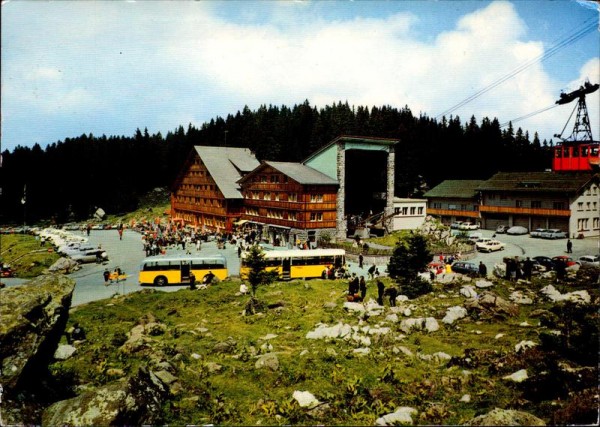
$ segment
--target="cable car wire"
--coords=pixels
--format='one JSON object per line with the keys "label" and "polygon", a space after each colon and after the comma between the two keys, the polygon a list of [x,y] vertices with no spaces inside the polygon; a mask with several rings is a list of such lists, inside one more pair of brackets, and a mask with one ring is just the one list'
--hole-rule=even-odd
{"label": "cable car wire", "polygon": [[436,120],[463,106],[501,84],[515,76],[536,63],[541,62],[549,58],[565,47],[569,46],[597,28],[597,24],[595,20],[592,23],[585,25],[591,18],[586,21],[584,21],[583,28],[579,29],[549,49],[543,54],[524,63],[508,74],[496,80],[486,87],[476,92],[462,101],[436,116]]}

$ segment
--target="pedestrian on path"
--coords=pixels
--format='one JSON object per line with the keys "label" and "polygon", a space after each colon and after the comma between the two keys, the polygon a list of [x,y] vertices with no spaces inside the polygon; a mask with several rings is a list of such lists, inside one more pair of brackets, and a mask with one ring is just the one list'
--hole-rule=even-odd
{"label": "pedestrian on path", "polygon": [[573,245],[571,240],[569,239],[568,238],[567,245],[567,253],[572,253],[572,247]]}

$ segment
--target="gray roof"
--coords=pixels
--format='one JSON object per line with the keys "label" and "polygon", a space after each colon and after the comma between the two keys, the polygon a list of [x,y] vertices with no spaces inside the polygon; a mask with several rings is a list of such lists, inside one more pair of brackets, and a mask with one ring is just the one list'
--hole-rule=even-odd
{"label": "gray roof", "polygon": [[243,175],[258,167],[260,163],[258,161],[249,149],[233,147],[195,146],[196,151],[220,190],[226,199],[242,199],[243,197],[240,191],[237,182]]}
{"label": "gray roof", "polygon": [[476,197],[478,192],[478,188],[486,182],[485,180],[446,180],[441,183],[424,194],[424,197],[429,198],[459,198],[472,199]]}
{"label": "gray roof", "polygon": [[313,168],[300,163],[290,162],[285,162],[265,161],[264,163],[278,170],[300,184],[307,185],[338,185],[338,181]]}
{"label": "gray roof", "polygon": [[485,191],[535,192],[548,192],[575,193],[579,191],[591,180],[598,178],[589,173],[568,173],[546,172],[499,172],[480,185],[479,189]]}

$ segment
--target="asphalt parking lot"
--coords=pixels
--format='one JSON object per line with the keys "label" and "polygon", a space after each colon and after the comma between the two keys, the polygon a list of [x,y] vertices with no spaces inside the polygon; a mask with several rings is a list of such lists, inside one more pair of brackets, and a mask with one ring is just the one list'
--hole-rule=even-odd
{"label": "asphalt parking lot", "polygon": [[[103,264],[84,264],[80,270],[70,275],[77,283],[73,295],[72,305],[77,306],[91,301],[108,298],[116,294],[126,294],[138,291],[143,288],[138,284],[137,274],[141,262],[145,257],[140,233],[130,230],[125,230],[123,240],[119,240],[118,232],[114,230],[92,230],[88,243],[101,246],[108,252],[109,260]],[[495,238],[506,244],[505,250],[491,253],[477,253],[467,260],[477,264],[481,261],[486,265],[490,274],[495,264],[500,264],[505,256],[533,257],[539,255],[554,256],[566,254],[566,239],[550,240],[532,238],[528,235],[514,236],[499,233]],[[239,261],[235,246],[227,244],[225,249],[217,249],[216,242],[203,242],[199,255],[223,254],[227,258],[230,275],[239,275]],[[573,241],[573,252],[570,256],[576,259],[584,255],[600,254],[599,238],[587,238]],[[103,272],[106,267],[111,271],[118,267],[127,275],[126,280],[108,286],[104,285]],[[355,263],[351,263],[350,271],[366,277],[366,266],[361,271]],[[185,285],[171,285],[159,289],[168,292],[176,291],[186,287]],[[23,283],[22,279],[9,279],[4,282],[9,286]],[[487,230],[477,230],[485,237],[491,237],[495,231]],[[186,253],[181,249],[167,249],[168,254]],[[386,265],[377,265],[380,271],[385,271]],[[192,254],[197,252],[192,248]]]}

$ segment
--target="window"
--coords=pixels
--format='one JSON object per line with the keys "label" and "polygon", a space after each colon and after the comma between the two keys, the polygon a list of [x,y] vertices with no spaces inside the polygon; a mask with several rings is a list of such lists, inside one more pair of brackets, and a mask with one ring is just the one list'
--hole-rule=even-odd
{"label": "window", "polygon": [[267,181],[267,177],[265,175],[261,175],[260,178],[260,182],[262,183],[266,183]]}
{"label": "window", "polygon": [[295,221],[297,221],[297,213],[295,212],[288,212],[287,216],[288,218],[288,220]]}
{"label": "window", "polygon": [[577,210],[579,211],[583,211],[583,202],[578,202],[577,206]]}
{"label": "window", "polygon": [[402,207],[402,215],[407,215],[408,213],[408,207]]}
{"label": "window", "polygon": [[565,205],[564,202],[553,202],[553,209],[558,210],[563,210],[565,209]]}
{"label": "window", "polygon": [[541,205],[541,201],[532,201],[531,203],[531,207],[534,208],[541,208],[542,204]]}
{"label": "window", "polygon": [[273,183],[277,183],[279,182],[278,175],[271,175],[270,178],[270,182]]}
{"label": "window", "polygon": [[310,201],[314,203],[319,202],[323,202],[323,195],[321,194],[311,194],[311,198]]}
{"label": "window", "polygon": [[421,206],[422,207],[418,207],[418,215],[423,215],[423,207]]}
{"label": "window", "polygon": [[395,207],[394,210],[394,214],[397,215],[400,213],[400,209],[399,207]]}
{"label": "window", "polygon": [[263,199],[266,200],[271,200],[271,196],[270,192],[265,192],[263,196]]}
{"label": "window", "polygon": [[278,193],[274,193],[275,201],[279,201],[280,199],[280,194]]}
{"label": "window", "polygon": [[517,208],[523,207],[522,206],[523,204],[521,200],[516,200],[515,203]]}
{"label": "window", "polygon": [[588,202],[586,204],[587,207],[586,208],[587,211],[591,210],[591,204],[592,203]]}
{"label": "window", "polygon": [[292,202],[296,202],[297,200],[297,193],[290,193],[288,196],[288,201]]}
{"label": "window", "polygon": [[441,202],[435,202],[432,204],[432,208],[437,209],[441,209],[442,207],[442,206]]}
{"label": "window", "polygon": [[310,217],[310,221],[322,221],[323,219],[323,214],[320,212],[311,212]]}
{"label": "window", "polygon": [[410,215],[415,215],[416,209],[416,207],[412,206],[414,207],[410,207]]}

